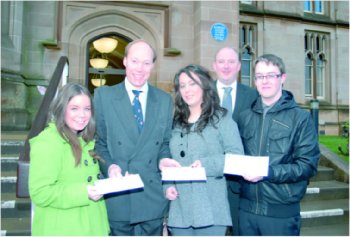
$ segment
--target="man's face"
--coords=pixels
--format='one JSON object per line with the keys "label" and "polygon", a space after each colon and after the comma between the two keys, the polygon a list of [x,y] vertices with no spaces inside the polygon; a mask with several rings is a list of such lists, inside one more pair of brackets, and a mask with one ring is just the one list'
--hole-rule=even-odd
{"label": "man's face", "polygon": [[223,48],[217,53],[216,58],[213,64],[213,68],[216,73],[217,77],[217,79],[221,82],[226,85],[230,85],[231,84],[236,80],[237,80],[237,76],[240,70],[241,66],[238,56],[234,50],[230,48]]}
{"label": "man's face", "polygon": [[131,46],[128,53],[127,57],[124,58],[123,63],[126,69],[126,75],[129,82],[136,88],[140,88],[146,83],[149,78],[154,65],[153,60],[153,52],[151,48],[144,42],[139,42]]}
{"label": "man's face", "polygon": [[255,71],[255,84],[258,91],[262,98],[263,104],[270,105],[276,102],[281,97],[282,93],[282,87],[284,82],[286,78],[286,74],[281,74],[279,68],[271,63],[261,62],[256,64]]}

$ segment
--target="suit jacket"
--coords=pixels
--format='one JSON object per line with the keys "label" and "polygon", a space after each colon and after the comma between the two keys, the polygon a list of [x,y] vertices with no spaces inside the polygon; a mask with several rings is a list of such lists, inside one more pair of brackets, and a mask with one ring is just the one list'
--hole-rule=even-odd
{"label": "suit jacket", "polygon": [[116,164],[120,166],[123,173],[127,171],[132,174],[140,174],[142,180],[144,184],[144,189],[135,191],[105,195],[109,219],[115,221],[129,221],[133,223],[141,222],[163,217],[168,208],[168,202],[165,198],[163,192],[160,171],[158,167],[160,158],[170,157],[169,142],[171,136],[171,132],[173,109],[172,99],[170,95],[150,85],[147,97],[147,105],[144,128],[141,134],[139,134],[131,103],[125,87],[125,81],[114,86],[108,87],[104,86],[95,90],[94,99],[97,134],[95,149],[97,154],[101,156],[104,161],[100,163],[101,170],[105,177],[108,177],[108,167],[112,164]]}
{"label": "suit jacket", "polygon": [[240,114],[243,111],[250,108],[252,103],[256,100],[259,95],[256,89],[254,89],[246,85],[239,83],[237,83],[237,92],[235,104],[235,108],[232,115],[233,120],[237,122]]}

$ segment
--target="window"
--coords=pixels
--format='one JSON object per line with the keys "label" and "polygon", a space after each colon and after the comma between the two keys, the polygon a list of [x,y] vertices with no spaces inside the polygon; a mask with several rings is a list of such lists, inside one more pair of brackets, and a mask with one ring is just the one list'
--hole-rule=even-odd
{"label": "window", "polygon": [[304,11],[307,12],[312,12],[312,7],[311,0],[306,0],[308,1],[304,1]]}
{"label": "window", "polygon": [[242,52],[241,61],[241,83],[246,85],[250,86],[252,70],[252,56],[250,53],[248,48],[245,48],[243,54]]}
{"label": "window", "polygon": [[256,25],[248,23],[241,23],[240,26],[240,47],[241,69],[241,75],[240,79],[241,83],[246,85],[251,86],[253,85],[252,66],[255,57],[256,51],[255,53],[257,39],[256,41]]}
{"label": "window", "polygon": [[316,0],[314,1],[315,7],[315,13],[322,14],[323,14],[323,2],[320,0]]}
{"label": "window", "polygon": [[308,54],[305,59],[305,95],[308,96],[312,96],[312,83],[313,71],[312,56],[309,54]]}
{"label": "window", "polygon": [[251,0],[241,0],[240,2],[243,4],[247,4],[251,5],[253,1]]}
{"label": "window", "polygon": [[328,36],[326,33],[314,32],[305,32],[304,41],[305,59],[304,63],[305,67],[305,96],[314,98],[315,96],[319,99],[324,99],[325,95],[327,64],[327,54],[328,56],[327,47]]}
{"label": "window", "polygon": [[304,12],[314,13],[319,14],[324,14],[324,2],[321,0],[308,0],[304,1]]}
{"label": "window", "polygon": [[[93,94],[95,88],[100,86],[105,85],[111,86],[119,83],[123,81],[125,77],[125,67],[123,64],[124,51],[126,46],[131,40],[124,36],[117,33],[106,33],[98,36],[90,40],[87,45],[88,49],[87,74],[87,86],[90,92]],[[99,45],[100,44],[95,45],[94,42],[103,39],[106,41]],[[107,46],[107,48],[101,48],[101,46]],[[114,43],[108,43],[113,41]],[[115,40],[117,42],[115,45]]]}
{"label": "window", "polygon": [[324,93],[325,88],[324,84],[325,80],[325,60],[323,54],[319,55],[316,61],[316,72],[317,96],[323,98],[325,98],[324,97],[325,91]]}

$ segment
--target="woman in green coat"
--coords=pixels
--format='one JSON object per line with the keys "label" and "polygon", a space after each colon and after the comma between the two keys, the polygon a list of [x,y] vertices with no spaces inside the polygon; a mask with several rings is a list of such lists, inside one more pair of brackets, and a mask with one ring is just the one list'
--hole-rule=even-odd
{"label": "woman in green coat", "polygon": [[79,84],[69,83],[63,87],[58,95],[50,106],[48,126],[37,136],[30,140],[30,149],[29,191],[34,207],[34,212],[32,224],[32,235],[56,235],[65,236],[69,235],[90,236],[94,235],[105,236],[109,234],[109,224],[103,195],[97,193],[93,183],[100,178],[98,157],[93,154],[94,144],[95,122],[93,116],[93,112],[91,96],[87,89]]}

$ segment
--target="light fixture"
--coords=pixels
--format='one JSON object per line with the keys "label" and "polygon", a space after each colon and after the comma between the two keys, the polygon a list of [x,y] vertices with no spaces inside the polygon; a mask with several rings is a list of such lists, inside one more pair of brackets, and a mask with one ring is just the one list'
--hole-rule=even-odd
{"label": "light fixture", "polygon": [[94,48],[101,53],[109,53],[113,51],[117,46],[118,45],[118,41],[116,39],[105,37],[99,39],[94,41],[93,44]]}
{"label": "light fixture", "polygon": [[96,87],[101,87],[99,86],[105,85],[106,81],[106,80],[101,74],[99,78],[95,75],[91,80],[92,85]]}
{"label": "light fixture", "polygon": [[93,68],[106,68],[108,64],[108,60],[107,59],[99,58],[92,58],[94,59],[90,59],[90,63]]}

